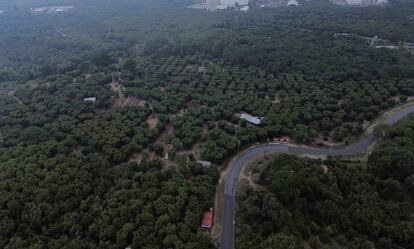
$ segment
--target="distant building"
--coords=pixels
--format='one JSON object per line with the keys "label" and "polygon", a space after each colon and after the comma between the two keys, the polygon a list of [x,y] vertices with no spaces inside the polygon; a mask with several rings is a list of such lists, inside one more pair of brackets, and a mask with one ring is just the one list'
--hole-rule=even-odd
{"label": "distant building", "polygon": [[330,1],[334,4],[343,5],[351,5],[362,6],[381,5],[387,4],[390,1],[386,0],[332,0]]}
{"label": "distant building", "polygon": [[84,98],[84,102],[95,103],[96,101],[96,97],[87,97],[89,98]]}
{"label": "distant building", "polygon": [[207,229],[211,229],[213,222],[213,210],[211,207],[210,209],[204,212],[203,215],[201,223],[201,228]]}
{"label": "distant building", "polygon": [[46,9],[44,8],[31,8],[31,12],[32,14],[36,14],[45,13],[46,11]]}
{"label": "distant building", "polygon": [[261,118],[242,112],[240,115],[240,118],[249,122],[253,124],[258,125],[261,123]]}
{"label": "distant building", "polygon": [[414,49],[414,43],[405,42],[404,44],[403,42],[403,47],[410,49]]}
{"label": "distant building", "polygon": [[249,6],[244,6],[240,8],[241,11],[246,12],[249,10]]}
{"label": "distant building", "polygon": [[334,33],[333,37],[334,36],[336,38],[344,36],[350,36],[350,34],[348,33]]}
{"label": "distant building", "polygon": [[387,4],[388,2],[388,0],[373,0],[373,4]]}
{"label": "distant building", "polygon": [[299,4],[297,0],[290,0],[287,4],[287,6],[298,6]]}
{"label": "distant building", "polygon": [[49,6],[47,7],[31,8],[31,14],[50,14],[63,12],[67,12],[75,8],[73,7],[75,6]]}
{"label": "distant building", "polygon": [[399,49],[399,47],[394,45],[383,45],[379,46],[376,46],[374,47],[379,49],[381,48],[392,49]]}

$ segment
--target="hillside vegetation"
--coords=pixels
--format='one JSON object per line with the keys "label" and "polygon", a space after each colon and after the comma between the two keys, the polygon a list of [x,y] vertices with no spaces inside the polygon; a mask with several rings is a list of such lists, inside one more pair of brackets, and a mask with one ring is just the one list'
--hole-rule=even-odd
{"label": "hillside vegetation", "polygon": [[[404,46],[393,50],[371,47],[362,36],[380,36],[396,44],[414,40],[412,1],[393,1],[387,8],[340,8],[323,1],[311,1],[298,8],[263,9],[253,8],[247,13],[230,10],[212,12],[188,9],[189,1],[153,0],[128,1],[78,0],[63,1],[35,0],[18,0],[12,3],[0,1],[0,30],[0,248],[10,249],[35,248],[124,248],[131,244],[133,249],[176,248],[212,248],[216,246],[207,231],[200,229],[200,220],[204,211],[212,207],[219,168],[240,148],[286,134],[295,142],[322,145],[336,143],[346,144],[362,133],[365,126],[383,111],[412,99],[414,92],[414,54]],[[403,167],[392,176],[389,166],[399,157],[383,157],[378,153],[371,157],[372,170],[350,169],[335,162],[329,162],[333,168],[321,185],[334,188],[328,197],[337,206],[321,220],[308,210],[288,211],[282,216],[288,223],[295,217],[300,218],[298,223],[290,223],[287,230],[283,219],[277,219],[277,227],[264,228],[243,222],[260,232],[254,239],[244,235],[239,238],[254,248],[273,235],[275,241],[309,239],[319,236],[323,244],[345,233],[351,244],[356,238],[408,248],[412,234],[406,211],[406,179],[402,177],[411,169]],[[346,209],[354,210],[339,192],[341,187],[334,178],[356,173],[361,174],[357,188],[343,190],[353,194],[360,189],[366,191],[374,202],[370,219],[355,222]],[[317,179],[326,176],[319,170],[308,172],[303,164],[318,168],[319,162],[310,163],[292,158],[285,158],[287,165],[303,172],[303,181],[308,182],[306,173]],[[54,5],[74,5],[70,10],[51,13],[33,13],[32,8],[49,6]],[[243,111],[261,118],[261,125],[253,125],[238,117]],[[400,190],[403,199],[389,200],[382,185]],[[347,220],[343,223],[331,217],[338,212]],[[375,226],[364,232],[361,227],[375,220]],[[313,199],[308,204],[319,207],[321,199]],[[211,167],[202,166],[199,160],[212,161]],[[349,36],[334,36],[339,32],[348,32]],[[410,152],[405,150],[403,158],[409,160]],[[396,205],[394,214],[387,205]],[[277,190],[269,188],[270,195]],[[412,133],[405,133],[409,140]]]}
{"label": "hillside vegetation", "polygon": [[[339,245],[345,248],[359,249],[370,248],[414,248],[414,222],[412,212],[414,193],[414,116],[387,130],[385,139],[370,156],[367,165],[351,165],[335,160],[316,161],[299,158],[295,156],[281,155],[267,166],[266,170],[261,174],[260,182],[267,191],[261,192],[249,191],[240,195],[238,209],[238,248],[303,248],[303,240],[313,248],[335,248]],[[284,243],[291,247],[283,247]]]}

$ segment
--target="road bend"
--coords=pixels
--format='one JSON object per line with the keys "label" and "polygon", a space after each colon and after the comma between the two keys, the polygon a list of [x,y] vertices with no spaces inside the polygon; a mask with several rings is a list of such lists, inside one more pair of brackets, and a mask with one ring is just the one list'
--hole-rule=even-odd
{"label": "road bend", "polygon": [[[245,165],[253,158],[261,154],[274,153],[282,153],[302,155],[312,155],[335,156],[353,155],[364,152],[367,148],[377,140],[377,138],[374,133],[371,133],[358,142],[347,146],[327,148],[325,147],[297,147],[286,144],[266,144],[255,146],[245,150],[234,158],[230,164],[226,177],[224,196],[224,203],[221,224],[220,245],[220,249],[234,249],[235,239],[235,224],[236,194],[236,187],[238,176]],[[387,118],[384,123],[390,125],[394,124],[414,111],[414,105],[409,106],[404,108]]]}

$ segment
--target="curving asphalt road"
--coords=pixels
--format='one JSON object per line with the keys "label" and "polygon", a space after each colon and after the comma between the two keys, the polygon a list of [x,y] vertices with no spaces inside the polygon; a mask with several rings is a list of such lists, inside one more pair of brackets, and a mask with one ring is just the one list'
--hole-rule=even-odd
{"label": "curving asphalt road", "polygon": [[[251,159],[258,155],[268,153],[282,153],[295,154],[318,155],[330,155],[334,156],[349,155],[360,153],[366,150],[371,144],[377,140],[375,134],[371,133],[359,142],[354,144],[342,147],[324,148],[326,147],[298,147],[290,146],[287,144],[265,144],[247,149],[241,153],[231,162],[229,171],[227,173],[224,194],[224,205],[222,214],[220,243],[220,249],[234,249],[235,233],[235,209],[236,185],[238,177],[242,169],[247,163]],[[384,123],[391,125],[397,123],[398,121],[414,111],[414,105],[410,105],[389,117]]]}

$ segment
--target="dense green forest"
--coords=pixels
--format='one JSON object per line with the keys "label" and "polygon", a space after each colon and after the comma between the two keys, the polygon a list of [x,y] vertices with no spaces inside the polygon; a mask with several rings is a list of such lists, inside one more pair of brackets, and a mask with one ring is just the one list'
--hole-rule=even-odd
{"label": "dense green forest", "polygon": [[[364,125],[375,118],[383,111],[410,100],[414,93],[414,54],[401,45],[406,41],[414,42],[412,1],[394,1],[386,7],[351,8],[334,6],[323,0],[307,2],[298,8],[263,9],[253,7],[247,13],[230,10],[212,12],[185,8],[194,1],[172,0],[17,0],[12,3],[0,0],[0,248],[124,248],[130,244],[134,248],[215,248],[209,233],[199,229],[202,212],[212,206],[219,167],[240,148],[280,135],[289,135],[294,142],[320,145],[331,142],[347,143],[363,132]],[[262,238],[270,246],[275,241],[313,239],[326,243],[343,235],[352,243],[369,241],[406,248],[412,235],[403,220],[407,214],[404,200],[388,200],[382,187],[399,186],[404,199],[410,179],[402,177],[409,171],[410,149],[405,152],[406,166],[401,165],[401,171],[391,171],[389,167],[397,157],[382,158],[383,147],[370,157],[370,172],[354,167],[350,169],[337,162],[329,161],[329,177],[319,170],[309,172],[304,165],[320,168],[320,162],[309,162],[293,158],[285,158],[286,166],[302,172],[298,177],[307,183],[308,173],[329,189],[335,178],[359,173],[360,186],[343,190],[350,194],[364,188],[378,205],[374,207],[381,215],[370,217],[378,223],[374,231],[360,231],[364,223],[352,223],[338,192],[349,185],[337,185],[334,190],[335,212],[343,211],[342,217],[349,217],[348,223],[316,218],[309,210],[286,211],[286,223],[280,219],[255,238],[239,236],[241,240],[256,242],[252,247],[262,245],[256,241]],[[378,49],[368,44],[366,38],[378,35],[401,47],[397,49]],[[412,136],[408,129],[398,132],[398,126],[388,133],[390,146],[398,154],[395,143],[409,146],[408,141],[399,141],[396,137]],[[75,7],[66,12],[43,14],[32,13],[31,8],[67,5]],[[239,118],[240,111],[263,117],[261,125],[254,126]],[[242,217],[244,223],[252,229],[262,230],[261,224],[252,225]],[[196,160],[212,161],[213,165],[206,169]],[[387,205],[396,206],[398,212],[392,213]],[[321,186],[311,185],[308,191],[316,191]],[[400,231],[406,231],[406,238],[395,235]],[[260,193],[253,205],[266,195]],[[276,195],[269,186],[267,195]],[[350,33],[346,36],[335,36],[335,33]],[[319,205],[319,198],[308,205]],[[300,219],[299,223],[291,223],[295,217]]]}
{"label": "dense green forest", "polygon": [[[64,143],[48,143],[37,145],[25,146],[0,151],[0,212],[1,216],[0,247],[5,249],[38,248],[65,248],[70,249],[81,248],[125,248],[128,244],[135,248],[213,248],[213,244],[207,233],[198,229],[201,211],[212,206],[212,202],[217,174],[215,168],[205,169],[194,163],[169,170],[162,170],[161,161],[144,159],[141,163],[112,164],[98,153],[84,155],[75,153]],[[183,176],[191,175],[191,179]]]}
{"label": "dense green forest", "polygon": [[303,248],[303,240],[313,248],[333,248],[338,245],[345,248],[360,249],[366,248],[393,249],[402,248],[407,249],[414,248],[413,190],[414,168],[414,116],[391,128],[387,128],[385,138],[370,156],[367,165],[351,164],[329,159],[324,161],[299,158],[295,156],[281,155],[267,166],[261,175],[259,183],[267,190],[260,192],[251,190],[239,196],[238,217],[237,248],[296,248]]}
{"label": "dense green forest", "polygon": [[[299,143],[319,143],[324,141],[347,142],[354,136],[361,133],[364,123],[374,118],[383,110],[390,108],[412,96],[414,91],[413,55],[404,49],[390,50],[371,47],[362,39],[355,36],[334,38],[334,32],[345,32],[367,36],[379,35],[392,40],[393,31],[405,31],[399,41],[410,41],[413,35],[412,29],[406,29],[412,25],[410,8],[412,3],[398,1],[385,8],[340,8],[330,5],[308,4],[300,8],[259,9],[244,13],[231,11],[209,12],[184,9],[184,3],[157,1],[151,4],[145,1],[138,4],[127,1],[118,4],[110,3],[76,2],[74,11],[57,15],[30,15],[25,8],[33,5],[19,5],[0,17],[4,19],[1,45],[4,64],[0,68],[3,81],[20,79],[22,83],[31,79],[30,84],[44,89],[82,88],[85,75],[99,75],[94,87],[107,86],[120,66],[119,79],[125,96],[150,102],[154,112],[160,115],[165,123],[172,122],[177,132],[177,143],[189,148],[203,138],[201,130],[206,126],[206,122],[192,122],[190,132],[180,132],[181,127],[175,127],[171,115],[198,108],[207,106],[217,125],[220,120],[239,127],[237,113],[244,111],[264,118],[261,127],[246,126],[243,122],[239,128],[240,142],[244,145],[278,135],[290,135]],[[99,89],[102,108],[109,105],[111,92],[103,93],[104,89]],[[207,146],[207,158],[220,158],[220,152],[215,154],[215,146]],[[224,156],[233,151],[231,146],[223,149]],[[41,94],[55,99],[54,91]],[[185,114],[190,119],[197,119],[195,115]],[[77,96],[87,94],[79,91]],[[30,61],[21,55],[30,56]],[[69,82],[78,79],[74,85]],[[116,17],[110,17],[116,11]],[[209,128],[216,128],[210,123]],[[227,129],[228,134],[235,134]]]}
{"label": "dense green forest", "polygon": [[[86,69],[96,53],[103,51],[114,55],[114,59],[129,56],[139,51],[143,41],[152,37],[154,32],[166,34],[191,29],[208,23],[212,23],[219,14],[207,13],[197,13],[184,9],[185,1],[150,0],[141,0],[137,1],[125,0],[121,1],[73,0],[68,1],[62,0],[53,1],[43,0],[18,0],[13,3],[6,1],[0,1],[0,9],[6,10],[0,17],[0,81],[12,81],[22,79],[34,79],[52,74],[64,74],[80,68]],[[29,12],[31,8],[60,5],[75,6],[73,10],[62,13],[33,15]],[[197,16],[198,23],[191,22]]]}

